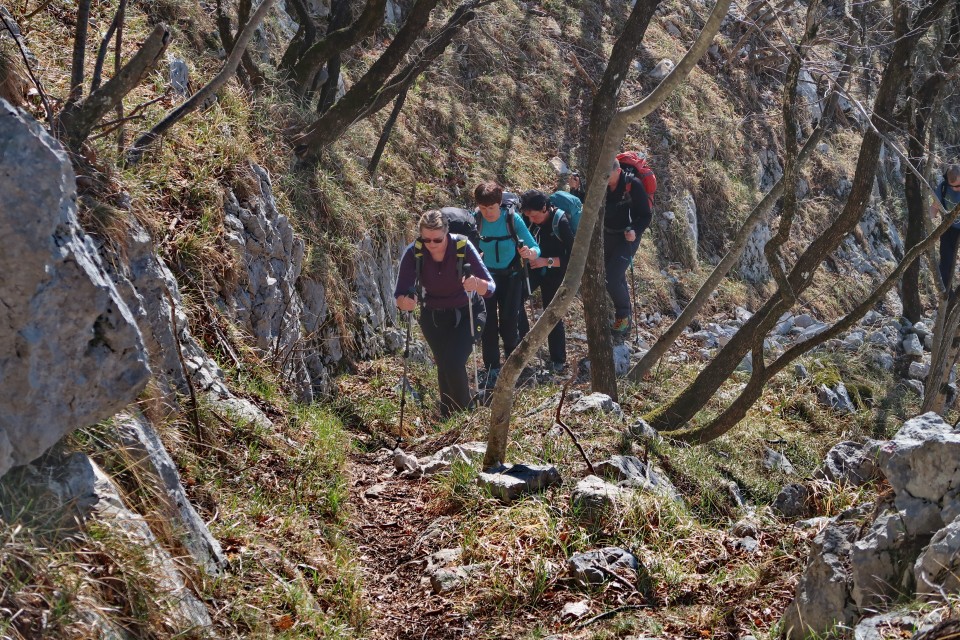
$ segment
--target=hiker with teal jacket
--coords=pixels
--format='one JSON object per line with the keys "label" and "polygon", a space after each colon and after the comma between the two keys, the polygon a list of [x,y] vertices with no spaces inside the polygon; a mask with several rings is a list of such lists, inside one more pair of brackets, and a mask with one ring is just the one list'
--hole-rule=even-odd
{"label": "hiker with teal jacket", "polygon": [[522,311],[522,294],[525,283],[522,260],[538,259],[540,252],[539,246],[524,223],[520,215],[513,206],[502,206],[503,188],[495,181],[484,181],[475,188],[474,195],[478,210],[477,225],[480,238],[479,247],[484,264],[492,275],[495,285],[495,294],[487,305],[487,321],[482,333],[482,352],[486,376],[485,384],[489,388],[493,386],[499,373],[500,363],[499,339],[503,340],[504,358],[508,357],[519,343],[518,330],[519,315]]}

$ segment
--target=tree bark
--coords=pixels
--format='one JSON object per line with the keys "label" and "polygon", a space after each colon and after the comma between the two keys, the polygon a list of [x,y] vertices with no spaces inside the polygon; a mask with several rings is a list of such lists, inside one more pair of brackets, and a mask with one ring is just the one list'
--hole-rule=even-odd
{"label": "tree bark", "polygon": [[[948,74],[957,66],[960,49],[960,12],[955,8],[950,23],[946,45],[937,65],[920,85],[908,97],[905,110],[908,147],[908,159],[923,176],[927,174],[927,153],[926,144],[929,122],[939,107],[939,98],[946,83]],[[927,210],[921,178],[908,171],[905,177],[905,196],[907,207],[907,224],[905,236],[905,248],[909,249],[918,243],[923,236],[927,225]],[[919,278],[920,270],[919,258],[905,270],[901,288],[901,297],[905,317],[914,323],[920,320],[922,313]]]}
{"label": "tree bark", "polygon": [[156,125],[137,139],[127,154],[126,161],[128,165],[136,165],[147,147],[164,134],[185,116],[205,106],[214,99],[215,95],[236,71],[242,56],[256,28],[272,6],[276,0],[263,0],[254,14],[235,40],[234,47],[220,72],[203,87],[187,100],[171,111]]}
{"label": "tree bark", "polygon": [[371,179],[375,176],[379,163],[394,126],[402,110],[410,85],[409,81],[399,93],[395,100],[395,104],[385,124],[377,145],[369,163],[368,169]]}
{"label": "tree bark", "polygon": [[[609,395],[615,401],[619,400],[613,353],[612,337],[609,323],[610,307],[607,294],[604,255],[605,196],[597,214],[597,222],[593,229],[582,282],[582,294],[590,363],[591,391]],[[619,54],[610,58],[591,106],[587,145],[588,151],[587,166],[598,166],[604,134],[617,112],[617,100],[623,81],[627,76],[636,50],[643,38],[660,0],[647,0],[636,4],[618,43],[622,48]],[[633,19],[638,24],[630,24]]]}
{"label": "tree bark", "polygon": [[71,69],[70,91],[67,102],[68,105],[79,101],[83,95],[83,81],[85,73],[85,52],[91,5],[91,0],[79,0]]}
{"label": "tree bark", "polygon": [[[335,102],[340,81],[341,65],[341,56],[338,51],[327,63],[327,79],[321,88],[316,110],[318,114],[324,114]],[[350,18],[350,8],[348,0],[333,0],[331,13],[329,31],[333,31],[347,26]]]}
{"label": "tree bark", "polygon": [[[329,33],[322,39],[312,44],[298,57],[284,55],[284,59],[292,61],[292,66],[284,69],[289,72],[292,86],[299,95],[303,95],[313,84],[313,80],[320,67],[328,61],[333,55],[352,46],[371,33],[382,24],[385,14],[386,0],[368,0],[363,13],[349,26]],[[386,78],[399,61],[399,57],[381,78]],[[428,0],[431,10],[438,0]],[[423,0],[411,10],[411,18]],[[430,10],[426,10],[429,17]]]}
{"label": "tree bark", "polygon": [[[831,226],[815,239],[799,257],[789,276],[789,285],[795,295],[802,293],[812,282],[816,269],[860,220],[870,197],[883,135],[891,129],[900,88],[907,83],[909,72],[908,60],[916,44],[952,0],[935,0],[918,12],[917,19],[911,28],[909,24],[909,6],[899,2],[894,7],[895,43],[876,94],[873,113],[861,145],[851,192],[844,207]],[[731,340],[684,390],[665,405],[648,415],[650,424],[659,431],[675,431],[688,422],[710,399],[760,337],[767,334],[782,314],[790,308],[785,292],[778,289],[761,308],[734,336]]]}
{"label": "tree bark", "polygon": [[[540,318],[506,361],[496,384],[491,405],[491,419],[486,452],[483,463],[484,468],[497,468],[505,459],[515,384],[523,367],[564,314],[575,296],[586,265],[586,257],[594,228],[605,196],[609,170],[630,124],[648,115],[658,108],[685,79],[708,48],[730,6],[731,0],[718,0],[696,41],[673,71],[646,98],[635,104],[618,111],[603,136],[597,163],[589,165],[586,194],[581,222],[564,279],[557,293]],[[619,38],[614,46],[611,58],[620,56]],[[626,27],[621,39],[629,37]],[[634,25],[639,25],[640,17]]]}
{"label": "tree bark", "polygon": [[95,91],[100,87],[102,72],[110,42],[114,34],[124,19],[125,13],[126,0],[120,0],[117,11],[100,46],[91,82],[91,93]]}
{"label": "tree bark", "polygon": [[92,131],[104,116],[119,105],[127,94],[142,82],[146,75],[153,70],[165,51],[170,39],[170,33],[165,25],[157,25],[135,56],[109,81],[91,94],[84,100],[68,103],[59,115],[57,124],[59,136],[73,152],[78,152]]}
{"label": "tree bark", "polygon": [[414,43],[429,20],[429,15],[439,0],[419,0],[412,9],[406,21],[389,47],[371,67],[332,108],[307,127],[303,134],[295,139],[295,152],[303,159],[314,159],[327,147],[335,141],[354,123],[381,109],[399,93],[406,81],[422,72],[446,47],[459,30],[475,16],[473,9],[478,3],[470,1],[459,6],[442,30],[426,45],[419,55],[388,81],[390,75]]}

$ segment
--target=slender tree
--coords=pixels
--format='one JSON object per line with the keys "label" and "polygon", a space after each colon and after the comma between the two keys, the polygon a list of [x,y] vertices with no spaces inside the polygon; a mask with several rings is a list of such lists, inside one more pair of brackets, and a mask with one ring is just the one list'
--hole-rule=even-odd
{"label": "slender tree", "polygon": [[803,251],[789,273],[786,290],[780,286],[755,315],[750,318],[714,358],[682,392],[648,416],[651,426],[660,431],[675,432],[686,424],[710,399],[749,351],[758,345],[784,312],[790,309],[793,300],[809,287],[818,267],[860,220],[870,198],[881,146],[887,132],[892,129],[897,98],[909,79],[908,61],[918,42],[953,0],[935,0],[925,4],[913,14],[907,3],[894,3],[892,19],[894,29],[892,48],[876,92],[873,112],[861,145],[851,191],[846,203],[834,222]]}
{"label": "slender tree", "polygon": [[[504,463],[513,403],[513,390],[523,367],[565,313],[576,294],[585,269],[588,249],[605,195],[609,169],[630,124],[638,121],[656,110],[686,78],[712,42],[729,8],[731,0],[718,0],[696,41],[673,71],[645,98],[636,104],[617,110],[602,136],[603,141],[596,155],[596,162],[588,164],[587,185],[583,214],[563,282],[553,300],[503,366],[495,388],[491,404],[491,418],[486,451],[483,463],[484,468],[495,468]],[[642,26],[642,15],[632,14],[623,33],[614,46],[611,59],[624,54],[624,50],[636,35],[628,32]]]}

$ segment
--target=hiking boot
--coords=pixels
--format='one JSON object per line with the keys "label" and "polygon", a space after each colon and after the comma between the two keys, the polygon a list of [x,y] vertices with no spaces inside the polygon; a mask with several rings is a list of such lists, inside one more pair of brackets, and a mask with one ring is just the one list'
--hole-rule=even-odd
{"label": "hiking boot", "polygon": [[494,389],[499,373],[500,369],[498,368],[490,368],[486,370],[484,378],[484,389]]}
{"label": "hiking boot", "polygon": [[567,370],[567,366],[566,362],[551,361],[548,365],[548,369],[551,373],[555,374],[559,374],[563,373]]}
{"label": "hiking boot", "polygon": [[616,318],[611,328],[612,333],[623,335],[628,333],[631,325],[629,316],[622,318]]}

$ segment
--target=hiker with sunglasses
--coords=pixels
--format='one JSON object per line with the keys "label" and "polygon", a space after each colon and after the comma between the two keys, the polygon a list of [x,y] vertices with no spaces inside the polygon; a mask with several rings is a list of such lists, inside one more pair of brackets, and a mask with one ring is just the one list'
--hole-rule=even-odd
{"label": "hiker with sunglasses", "polygon": [[503,188],[494,181],[484,181],[476,187],[474,193],[478,214],[476,220],[480,238],[479,249],[486,267],[492,275],[496,285],[496,292],[487,305],[487,316],[482,335],[482,352],[485,371],[485,387],[493,388],[500,369],[500,353],[499,342],[502,337],[504,357],[508,357],[519,343],[518,323],[522,308],[523,288],[527,286],[522,261],[539,258],[540,252],[539,246],[527,228],[518,212],[511,206],[502,206]]}
{"label": "hiker with sunglasses", "polygon": [[[531,288],[535,290],[539,287],[542,293],[542,302],[544,309],[550,304],[559,289],[564,277],[574,241],[574,232],[570,221],[563,211],[550,204],[548,194],[538,190],[528,190],[521,195],[521,212],[532,234],[540,246],[542,256],[530,261]],[[548,345],[550,357],[549,371],[560,374],[566,367],[566,349],[564,324],[562,318],[551,331],[548,337]],[[520,340],[529,332],[529,325],[525,313],[520,313]]]}
{"label": "hiker with sunglasses", "polygon": [[[960,164],[952,164],[948,168],[934,191],[935,198],[931,206],[932,217],[936,216],[938,212],[942,215],[950,212],[960,201]],[[946,290],[950,293],[952,279],[955,269],[958,246],[960,239],[960,219],[957,219],[940,238],[939,243],[940,253],[939,270],[942,281]]]}
{"label": "hiker with sunglasses", "polygon": [[[648,194],[641,180],[624,172],[619,163],[615,158],[608,179],[603,223],[604,229],[604,258],[606,278],[606,289],[614,303],[615,317],[611,332],[622,337],[628,333],[631,325],[631,302],[626,273],[639,247],[642,233],[651,223],[652,211]],[[585,196],[579,175],[573,173],[569,179],[570,191],[583,201]]]}
{"label": "hiker with sunglasses", "polygon": [[[436,360],[441,418],[468,407],[471,397],[466,367],[473,345],[468,297],[475,292],[486,299],[492,298],[496,289],[494,281],[475,248],[468,240],[462,245],[463,253],[458,257],[457,241],[464,238],[449,233],[448,223],[439,210],[431,210],[423,214],[419,222],[419,239],[406,248],[400,261],[398,281],[394,292],[397,308],[403,312],[413,311],[419,303],[421,308],[419,326]],[[462,268],[467,264],[471,265],[469,274]],[[418,259],[418,244],[423,248]]]}

